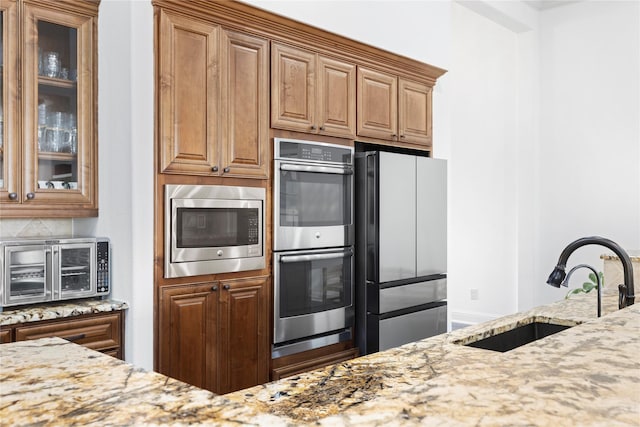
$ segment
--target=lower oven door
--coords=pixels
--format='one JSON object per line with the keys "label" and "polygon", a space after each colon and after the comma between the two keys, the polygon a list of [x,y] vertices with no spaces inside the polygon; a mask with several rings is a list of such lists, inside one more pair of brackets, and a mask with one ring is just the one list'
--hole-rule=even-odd
{"label": "lower oven door", "polygon": [[274,302],[274,345],[294,340],[307,338],[352,326],[354,322],[353,299],[353,247],[344,248],[274,253],[274,277],[275,281]]}

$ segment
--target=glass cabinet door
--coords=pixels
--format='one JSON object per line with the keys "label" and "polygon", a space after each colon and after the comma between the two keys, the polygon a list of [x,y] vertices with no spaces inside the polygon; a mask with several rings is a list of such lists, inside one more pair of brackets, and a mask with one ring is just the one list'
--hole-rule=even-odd
{"label": "glass cabinet door", "polygon": [[94,195],[91,165],[95,164],[93,86],[92,18],[25,4],[25,78],[24,134],[25,154],[24,189],[26,202],[35,204],[57,202],[90,203]]}

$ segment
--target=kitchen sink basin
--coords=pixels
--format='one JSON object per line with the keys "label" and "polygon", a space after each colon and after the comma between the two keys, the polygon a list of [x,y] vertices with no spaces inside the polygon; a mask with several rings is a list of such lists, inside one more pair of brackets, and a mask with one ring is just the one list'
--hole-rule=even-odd
{"label": "kitchen sink basin", "polygon": [[533,322],[477,341],[464,344],[468,346],[501,352],[506,352],[521,346],[561,331],[570,328],[571,326],[539,322]]}

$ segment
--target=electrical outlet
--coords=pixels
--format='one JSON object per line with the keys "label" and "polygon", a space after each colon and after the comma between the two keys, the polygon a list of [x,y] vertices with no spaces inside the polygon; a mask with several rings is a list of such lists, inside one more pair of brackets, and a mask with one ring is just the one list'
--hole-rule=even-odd
{"label": "electrical outlet", "polygon": [[478,300],[479,298],[479,290],[474,288],[475,289],[470,289],[470,299],[473,300]]}

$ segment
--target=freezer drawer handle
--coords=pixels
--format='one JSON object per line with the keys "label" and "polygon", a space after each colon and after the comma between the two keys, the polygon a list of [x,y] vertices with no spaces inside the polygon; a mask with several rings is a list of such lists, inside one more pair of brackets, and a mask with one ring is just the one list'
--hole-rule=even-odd
{"label": "freezer drawer handle", "polygon": [[293,165],[295,164],[281,164],[280,170],[285,171],[307,172],[324,173],[334,174],[349,175],[353,174],[353,170],[350,168],[342,168],[323,166]]}
{"label": "freezer drawer handle", "polygon": [[350,250],[342,252],[321,254],[299,255],[287,256],[289,255],[284,255],[280,257],[280,263],[289,263],[302,262],[322,260],[334,259],[348,257],[353,255],[353,251]]}

